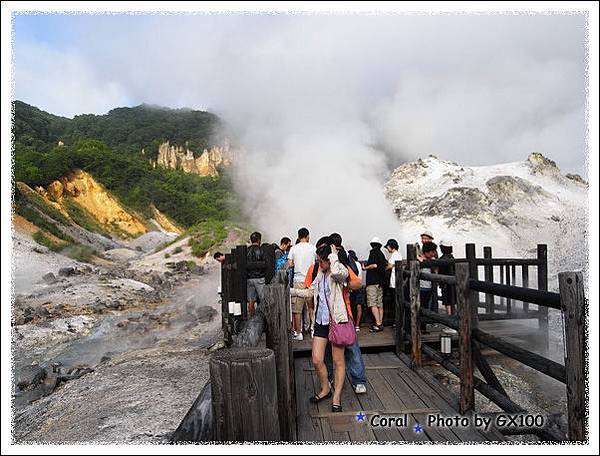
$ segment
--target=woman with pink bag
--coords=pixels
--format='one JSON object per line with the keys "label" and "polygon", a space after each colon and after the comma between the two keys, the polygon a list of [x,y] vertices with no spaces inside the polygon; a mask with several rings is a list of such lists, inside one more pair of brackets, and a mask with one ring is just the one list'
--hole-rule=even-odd
{"label": "woman with pink bag", "polygon": [[[345,378],[345,366],[344,353],[345,347],[353,344],[356,336],[353,322],[344,297],[344,289],[349,273],[347,268],[338,259],[336,246],[324,244],[317,247],[318,272],[310,285],[307,289],[290,289],[292,296],[307,296],[314,295],[316,305],[314,334],[312,344],[312,361],[320,381],[321,391],[308,399],[314,403],[333,397],[332,404],[332,412],[342,412],[341,396]],[[331,342],[336,388],[333,392],[331,385],[328,381],[327,369],[324,360],[327,342]]]}

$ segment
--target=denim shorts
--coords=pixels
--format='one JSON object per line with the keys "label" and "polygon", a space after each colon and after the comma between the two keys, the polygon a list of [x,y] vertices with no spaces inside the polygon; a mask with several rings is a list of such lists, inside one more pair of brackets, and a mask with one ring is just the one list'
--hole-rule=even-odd
{"label": "denim shorts", "polygon": [[265,284],[265,278],[248,278],[247,281],[247,297],[248,301],[263,301],[263,292]]}

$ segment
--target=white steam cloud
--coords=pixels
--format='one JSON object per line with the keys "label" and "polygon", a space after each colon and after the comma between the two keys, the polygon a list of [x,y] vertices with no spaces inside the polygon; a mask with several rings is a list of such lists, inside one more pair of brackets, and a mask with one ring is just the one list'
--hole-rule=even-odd
{"label": "white steam cloud", "polygon": [[[18,57],[46,45],[27,33],[26,18],[16,18],[16,97],[55,113],[71,115],[86,111],[106,111],[106,103],[96,95],[104,93],[111,104],[149,103],[210,109],[225,117],[246,151],[237,169],[237,186],[257,224],[273,240],[284,234],[293,237],[298,227],[307,226],[315,236],[339,230],[346,238],[345,245],[364,251],[371,236],[393,236],[404,243],[402,232],[381,191],[390,166],[430,154],[470,165],[522,160],[532,151],[539,151],[557,161],[564,171],[585,174],[585,15],[505,15],[487,16],[351,15],[294,16],[280,15],[181,15],[175,16],[71,16],[58,19],[63,34],[77,38],[62,44],[52,59]],[[70,62],[68,75],[46,69],[61,60],[61,54]]]}

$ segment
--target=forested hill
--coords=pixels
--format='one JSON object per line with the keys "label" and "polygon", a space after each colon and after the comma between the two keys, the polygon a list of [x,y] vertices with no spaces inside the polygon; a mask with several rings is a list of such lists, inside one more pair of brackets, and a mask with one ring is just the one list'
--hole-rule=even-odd
{"label": "forested hill", "polygon": [[83,114],[70,119],[53,115],[20,101],[14,101],[14,132],[16,141],[34,147],[41,152],[47,152],[60,140],[67,144],[72,144],[82,139],[97,139],[109,146],[132,152],[137,152],[143,149],[149,157],[155,157],[159,144],[165,141],[180,145],[185,145],[198,156],[205,148],[218,144],[220,135],[221,121],[217,116],[209,112],[186,109],[171,109],[157,106],[143,105],[130,108],[126,107],[115,108],[103,115]]}
{"label": "forested hill", "polygon": [[152,204],[183,226],[191,226],[201,221],[231,219],[237,211],[229,177],[226,172],[216,177],[205,177],[152,166],[149,161],[160,143],[168,140],[175,144],[184,145],[198,153],[211,145],[221,124],[220,119],[213,114],[201,111],[161,108],[144,105],[132,108],[115,108],[105,115],[78,115],[72,119],[56,116],[19,101],[14,101],[14,179],[30,186],[46,186],[75,169],[81,169],[90,173],[108,190],[127,206],[144,214],[150,214]]}

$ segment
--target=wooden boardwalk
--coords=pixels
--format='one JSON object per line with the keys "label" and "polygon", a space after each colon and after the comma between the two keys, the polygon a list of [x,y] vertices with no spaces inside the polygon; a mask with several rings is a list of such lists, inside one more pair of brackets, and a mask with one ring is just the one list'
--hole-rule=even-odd
{"label": "wooden boardwalk", "polygon": [[[499,321],[486,321],[480,322],[480,327],[485,330],[499,337],[524,340],[536,336],[536,320],[501,320]],[[361,331],[357,333],[361,349],[368,351],[374,349],[393,350],[395,344],[394,339],[395,331],[393,327],[386,327],[384,331],[379,333],[370,333],[367,327],[361,327]],[[309,354],[311,350],[312,339],[308,336],[305,336],[303,341],[293,341],[293,349],[296,356],[303,354]],[[424,333],[420,336],[423,343],[437,343],[440,339],[440,328],[431,330],[429,333]],[[454,335],[452,340],[456,341],[458,336]]]}
{"label": "wooden boardwalk", "polygon": [[[319,381],[308,357],[296,357],[295,362],[295,378],[297,405],[297,440],[307,442],[322,442],[326,441],[347,442],[400,442],[447,443],[499,441],[505,440],[498,432],[484,433],[475,428],[445,427],[427,426],[427,415],[439,413],[443,416],[456,416],[457,413],[443,395],[430,386],[414,371],[407,366],[408,358],[403,356],[400,358],[391,352],[363,354],[367,372],[367,394],[356,395],[347,379],[342,396],[343,413],[331,413],[331,400],[326,400],[318,404],[311,404],[308,399],[318,390]],[[389,416],[407,416],[406,426],[378,427],[372,426],[370,420],[374,415]],[[366,415],[365,421],[358,421],[356,416],[360,411]],[[422,432],[414,432],[414,426],[418,423],[423,426]]]}

